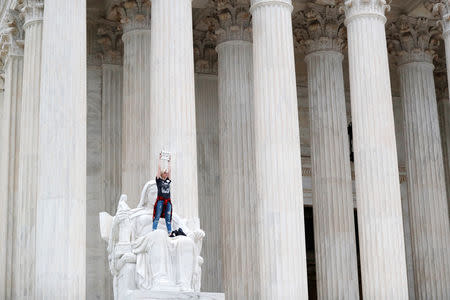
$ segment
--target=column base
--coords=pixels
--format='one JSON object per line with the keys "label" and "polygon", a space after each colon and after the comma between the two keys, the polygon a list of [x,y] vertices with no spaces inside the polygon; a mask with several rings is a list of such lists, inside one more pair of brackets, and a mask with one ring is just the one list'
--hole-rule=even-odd
{"label": "column base", "polygon": [[149,291],[135,290],[137,291],[132,291],[121,299],[126,300],[185,300],[183,299],[190,300],[225,300],[225,295],[222,293],[215,293],[193,292],[179,292],[157,291]]}

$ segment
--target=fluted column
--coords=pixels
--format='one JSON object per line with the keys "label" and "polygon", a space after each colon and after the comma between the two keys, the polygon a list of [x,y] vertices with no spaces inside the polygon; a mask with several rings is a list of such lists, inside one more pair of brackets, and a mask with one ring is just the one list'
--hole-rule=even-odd
{"label": "fluted column", "polygon": [[399,43],[398,48],[398,59],[404,121],[407,161],[407,171],[408,193],[412,242],[415,285],[417,299],[450,299],[450,258],[449,254],[450,244],[450,232],[443,160],[435,87],[433,75],[433,53],[436,42],[433,32],[435,26],[432,21],[422,18],[405,17],[397,21]]}
{"label": "fluted column", "polygon": [[351,0],[345,2],[346,21],[348,40],[348,50],[353,132],[353,143],[355,158],[355,176],[358,216],[363,299],[408,299],[408,291],[399,178],[394,122],[385,29],[385,0]]}
{"label": "fluted column", "polygon": [[202,290],[210,292],[223,292],[223,276],[222,271],[223,265],[222,228],[220,202],[219,181],[219,135],[218,112],[218,86],[217,75],[209,74],[196,74],[195,84],[196,86],[196,110],[198,169],[199,209],[199,217],[202,223],[202,227],[207,237],[203,242],[202,251],[202,256],[204,260],[202,267]]}
{"label": "fluted column", "polygon": [[8,225],[7,221],[8,215],[8,206],[7,197],[3,196],[6,194],[6,176],[7,168],[5,167],[7,163],[7,137],[6,126],[7,114],[5,110],[7,107],[6,102],[4,99],[4,73],[0,73],[0,146],[0,217],[0,242],[2,246],[0,249],[0,298],[6,299],[6,266],[7,258],[6,260],[7,252],[7,229]]}
{"label": "fluted column", "polygon": [[[359,299],[355,230],[353,210],[353,202],[349,147],[342,62],[343,58],[342,49],[345,44],[343,33],[343,19],[338,11],[337,7],[326,7],[310,4],[303,13],[303,28],[307,34],[305,38],[303,47],[307,55],[305,59],[307,65],[311,139],[311,155],[313,208],[317,290],[319,299]],[[323,30],[318,32],[315,24],[318,19],[327,20]]]}
{"label": "fluted column", "polygon": [[174,211],[185,218],[198,218],[197,156],[196,135],[194,73],[193,54],[192,9],[192,0],[152,0],[152,29],[151,62],[152,66],[151,85],[151,137],[150,149],[151,175],[156,174],[158,154],[161,150],[172,152],[172,181],[171,194]]}
{"label": "fluted column", "polygon": [[37,198],[38,171],[39,118],[41,63],[43,2],[43,0],[27,1],[25,9],[25,22],[24,26],[25,36],[22,100],[19,149],[18,156],[17,184],[16,211],[14,223],[14,251],[12,287],[13,299],[35,299],[35,281],[30,279],[30,274],[35,274],[36,196]]}
{"label": "fluted column", "polygon": [[290,0],[252,0],[253,46],[254,81],[254,121],[256,162],[255,166],[256,184],[258,198],[254,213],[258,224],[258,243],[254,250],[259,260],[260,299],[308,299],[305,246],[300,144],[292,28],[291,13],[293,8]]}
{"label": "fluted column", "polygon": [[36,275],[30,274],[30,280],[36,279],[36,300],[59,299],[85,299],[86,263],[86,1],[76,1],[45,0],[42,49],[40,114],[39,118],[38,187],[36,227]]}
{"label": "fluted column", "polygon": [[446,181],[447,195],[447,202],[449,210],[449,218],[450,216],[450,101],[448,95],[447,97],[438,99],[438,109],[440,124],[441,140],[442,144],[443,158],[445,174]]}
{"label": "fluted column", "polygon": [[20,134],[20,118],[22,103],[23,61],[23,20],[17,10],[11,10],[6,17],[11,30],[8,34],[1,37],[2,48],[4,49],[5,60],[4,73],[5,80],[4,89],[4,95],[2,107],[1,139],[0,164],[0,201],[5,217],[2,221],[6,221],[2,230],[6,230],[6,242],[1,246],[3,252],[1,253],[6,260],[5,267],[6,271],[3,276],[5,276],[5,280],[0,296],[5,295],[5,299],[10,300],[12,296],[13,260],[15,255],[14,244],[14,224],[16,209],[17,176],[19,140]]}
{"label": "fluted column", "polygon": [[260,278],[254,275],[260,272],[258,257],[253,250],[257,247],[259,232],[257,221],[257,215],[253,213],[256,207],[255,164],[254,146],[253,60],[250,20],[248,10],[248,5],[236,5],[232,1],[220,3],[218,7],[218,16],[221,27],[216,32],[218,36],[218,72],[219,104],[219,147],[220,195],[223,229],[224,289],[227,299],[260,299]]}
{"label": "fluted column", "polygon": [[118,200],[121,193],[121,156],[122,134],[121,130],[122,102],[122,88],[123,80],[122,65],[114,64],[102,64],[102,143],[103,175],[104,184],[103,189],[104,195],[105,207],[109,213],[114,213],[117,207]]}
{"label": "fluted column", "polygon": [[122,132],[122,193],[127,194],[131,205],[138,205],[141,191],[146,182],[155,176],[150,170],[150,146],[152,142],[150,136],[150,73],[151,69],[150,56],[151,35],[150,26],[150,7],[148,2],[142,1],[126,1],[125,6],[127,14],[122,19],[124,33],[122,38],[124,43],[123,78]]}

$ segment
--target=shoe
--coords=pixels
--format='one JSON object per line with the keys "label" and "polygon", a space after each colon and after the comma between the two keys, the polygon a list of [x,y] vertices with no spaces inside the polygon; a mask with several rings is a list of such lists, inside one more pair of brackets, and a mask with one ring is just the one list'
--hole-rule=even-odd
{"label": "shoe", "polygon": [[183,231],[182,228],[179,228],[177,232],[177,235],[187,236],[186,235]]}
{"label": "shoe", "polygon": [[174,231],[173,230],[169,236],[169,237],[173,238],[171,237],[176,237],[176,232]]}

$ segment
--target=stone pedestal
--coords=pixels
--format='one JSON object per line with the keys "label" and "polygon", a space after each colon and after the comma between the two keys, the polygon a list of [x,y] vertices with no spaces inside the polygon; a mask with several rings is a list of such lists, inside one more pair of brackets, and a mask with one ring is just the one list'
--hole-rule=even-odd
{"label": "stone pedestal", "polygon": [[146,149],[150,158],[151,172],[149,176],[155,176],[158,163],[158,157],[161,150],[167,151],[172,154],[171,167],[171,195],[174,211],[189,218],[198,218],[197,154],[196,135],[195,100],[192,17],[192,0],[152,0],[152,22],[151,63],[152,67],[150,79],[151,123],[150,148]]}
{"label": "stone pedestal", "polygon": [[[305,246],[300,143],[292,26],[291,16],[292,5],[290,0],[253,0],[251,9],[253,29],[254,102],[254,122],[256,163],[255,167],[257,194],[257,205],[252,213],[256,215],[259,233],[254,248],[261,267],[259,274],[260,286],[260,300],[277,299],[293,299],[304,300],[308,299]],[[256,274],[248,274],[248,276],[259,276]]]}
{"label": "stone pedestal", "polygon": [[407,54],[401,58],[399,69],[404,117],[407,157],[407,169],[408,193],[412,242],[415,285],[417,299],[450,299],[450,256],[448,255],[450,247],[450,232],[443,160],[435,89],[433,75],[434,68],[431,56],[423,52],[418,55],[412,54]]}
{"label": "stone pedestal", "polygon": [[353,143],[355,158],[355,177],[357,204],[363,299],[408,299],[408,291],[399,178],[395,132],[385,30],[386,19],[384,15],[386,7],[384,1],[372,0],[349,0],[345,4],[347,32],[353,132]]}
{"label": "stone pedestal", "polygon": [[156,172],[150,172],[150,147],[153,142],[150,136],[150,124],[151,120],[150,107],[150,75],[151,67],[150,58],[151,40],[150,21],[149,14],[151,9],[147,6],[138,7],[133,1],[127,1],[127,14],[122,19],[124,33],[122,38],[124,43],[123,78],[122,130],[122,192],[128,195],[130,203],[137,204],[142,186],[151,178],[155,176]]}
{"label": "stone pedestal", "polygon": [[45,0],[42,51],[40,113],[39,117],[38,186],[36,226],[36,275],[30,275],[31,280],[36,280],[36,300],[67,298],[65,299],[81,299],[85,297],[86,267],[86,1],[76,1]]}
{"label": "stone pedestal", "polygon": [[14,221],[15,234],[14,241],[14,257],[12,294],[14,299],[35,299],[35,281],[30,279],[30,275],[35,273],[35,224],[38,176],[39,116],[40,94],[41,62],[43,1],[29,1],[25,9],[25,22],[24,26],[25,36],[22,100],[23,104],[21,111],[20,137],[18,157],[17,182],[16,213]]}

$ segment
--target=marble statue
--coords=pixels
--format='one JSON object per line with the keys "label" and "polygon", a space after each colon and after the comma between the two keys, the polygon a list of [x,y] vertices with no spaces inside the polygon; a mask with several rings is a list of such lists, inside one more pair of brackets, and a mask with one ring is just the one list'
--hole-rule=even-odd
{"label": "marble statue", "polygon": [[201,280],[201,266],[204,260],[200,255],[204,233],[200,228],[198,219],[194,220],[185,220],[173,212],[173,229],[181,228],[185,232],[186,236],[169,237],[166,230],[164,220],[160,221],[156,230],[152,230],[153,216],[153,207],[157,194],[156,181],[150,180],[143,188],[138,206],[132,209],[127,205],[127,195],[121,195],[118,205],[116,214],[114,218],[105,212],[100,213],[100,226],[102,238],[108,243],[107,249],[110,269],[113,276],[114,300],[137,299],[129,296],[136,292],[149,291],[178,292],[199,292]]}

